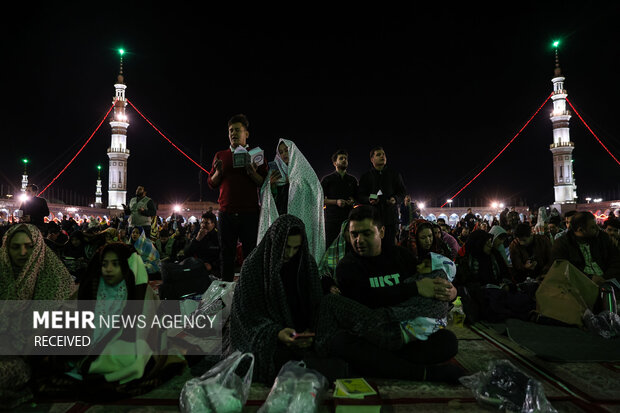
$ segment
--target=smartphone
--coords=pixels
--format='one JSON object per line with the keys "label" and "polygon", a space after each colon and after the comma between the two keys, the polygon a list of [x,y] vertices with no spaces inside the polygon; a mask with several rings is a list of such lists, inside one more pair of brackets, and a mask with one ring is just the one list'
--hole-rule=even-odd
{"label": "smartphone", "polygon": [[315,333],[296,333],[292,335],[293,340],[295,340],[299,338],[305,338],[314,337],[315,335]]}

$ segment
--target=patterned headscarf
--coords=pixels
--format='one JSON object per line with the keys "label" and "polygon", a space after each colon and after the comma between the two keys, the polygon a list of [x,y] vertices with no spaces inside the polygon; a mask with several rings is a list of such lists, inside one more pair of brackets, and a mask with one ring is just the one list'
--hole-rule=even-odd
{"label": "patterned headscarf", "polygon": [[[277,333],[284,328],[294,328],[292,315],[281,277],[281,273],[285,247],[291,228],[297,227],[304,233],[304,223],[297,217],[287,214],[279,217],[268,230],[259,244],[244,261],[239,280],[234,291],[230,320],[230,340],[232,349],[244,352],[252,352],[256,358],[254,372],[258,381],[271,382],[277,373],[273,359],[278,343]],[[316,264],[309,254],[307,238],[302,236],[302,244],[299,251],[299,265],[297,273],[298,296],[301,301],[301,307],[309,311],[309,319],[315,323],[322,292]]]}
{"label": "patterned headscarf", "polygon": [[159,251],[155,247],[153,243],[150,239],[146,237],[144,230],[139,227],[133,227],[141,229],[141,234],[137,241],[133,245],[137,252],[141,257],[146,267],[147,272],[150,274],[156,273],[160,271],[160,260]]}
{"label": "patterned headscarf", "polygon": [[[409,235],[406,247],[413,252],[416,259],[425,257],[419,257],[419,250],[417,244],[417,236],[418,232],[425,228],[433,229],[433,225],[431,222],[424,219],[415,219],[409,226]],[[429,251],[427,252],[434,252],[443,255],[447,255],[445,251],[441,251],[438,240],[433,236],[433,242]]]}
{"label": "patterned headscarf", "polygon": [[[288,147],[289,155],[289,164],[285,164],[277,154],[275,159],[283,178],[288,175],[289,187],[287,213],[295,216],[301,219],[305,225],[305,229],[308,240],[309,250],[317,263],[322,257],[325,250],[325,231],[323,205],[325,200],[321,184],[314,170],[301,152],[291,140],[279,139],[278,147],[282,142]],[[278,213],[275,200],[270,189],[270,178],[272,171],[270,170],[264,181],[261,191],[261,210],[257,243],[259,243],[269,228],[278,217]]]}
{"label": "patterned headscarf", "polygon": [[[54,252],[45,244],[42,234],[36,226],[29,224],[20,224],[10,228],[4,236],[2,246],[0,250],[0,299],[5,300],[63,300],[69,298],[76,289],[73,279],[67,269]],[[10,242],[18,232],[23,232],[32,240],[33,246],[32,252],[26,264],[20,269],[14,266],[9,255]]]}

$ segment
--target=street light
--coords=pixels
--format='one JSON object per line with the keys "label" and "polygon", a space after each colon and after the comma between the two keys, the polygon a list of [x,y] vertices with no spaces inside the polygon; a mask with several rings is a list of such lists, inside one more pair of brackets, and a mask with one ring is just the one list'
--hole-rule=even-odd
{"label": "street light", "polygon": [[453,200],[451,199],[447,199],[446,202],[448,203],[449,207],[451,207]]}
{"label": "street light", "polygon": [[586,197],[585,199],[587,203],[590,203],[592,200],[592,198],[590,197]]}
{"label": "street light", "polygon": [[419,203],[417,204],[420,209],[424,209],[425,208],[425,204],[423,203]]}
{"label": "street light", "polygon": [[174,205],[173,207],[173,211],[177,213],[181,211],[181,206],[179,205]]}

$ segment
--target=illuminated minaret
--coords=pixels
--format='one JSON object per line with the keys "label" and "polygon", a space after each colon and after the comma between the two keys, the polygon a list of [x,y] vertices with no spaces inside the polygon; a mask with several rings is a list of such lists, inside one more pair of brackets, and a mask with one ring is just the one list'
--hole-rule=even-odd
{"label": "illuminated minaret", "polygon": [[116,94],[113,101],[114,105],[113,119],[110,123],[112,129],[111,142],[111,146],[107,151],[109,163],[108,208],[122,209],[122,204],[126,204],[127,182],[127,160],[130,154],[126,144],[128,123],[126,113],[126,107],[127,103],[125,95],[126,84],[124,84],[122,58],[124,51],[120,49],[120,71],[116,85],[115,83]]}
{"label": "illuminated minaret", "polygon": [[571,114],[566,105],[567,92],[564,88],[564,81],[559,64],[558,49],[559,42],[554,42],[555,52],[555,63],[554,76],[552,80],[553,86],[553,92],[551,98],[553,102],[553,111],[550,117],[553,126],[553,139],[554,143],[549,146],[553,156],[554,180],[555,204],[562,204],[575,203],[577,198],[573,167],[572,152],[574,148],[574,143],[570,141],[569,130],[569,123]]}
{"label": "illuminated minaret", "polygon": [[101,175],[101,165],[97,165],[98,173],[98,177],[96,187],[96,194],[95,205],[97,208],[101,208],[103,204],[102,201],[102,188]]}

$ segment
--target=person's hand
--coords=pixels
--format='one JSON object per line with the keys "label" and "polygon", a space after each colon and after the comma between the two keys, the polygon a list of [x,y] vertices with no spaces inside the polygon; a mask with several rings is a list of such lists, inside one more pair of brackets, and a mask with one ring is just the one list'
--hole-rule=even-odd
{"label": "person's hand", "polygon": [[340,289],[336,286],[334,285],[330,287],[330,293],[335,294],[336,294],[340,295],[341,293]]}
{"label": "person's hand", "polygon": [[537,264],[537,261],[527,260],[524,266],[526,270],[534,270]]}
{"label": "person's hand", "polygon": [[213,268],[211,264],[207,262],[205,262],[205,269],[206,267],[207,271],[211,271]]}
{"label": "person's hand", "polygon": [[249,175],[253,175],[257,173],[257,167],[255,163],[253,162],[251,163],[250,163],[245,166],[246,172]]}
{"label": "person's hand", "polygon": [[281,178],[281,175],[279,171],[274,171],[270,176],[270,183],[273,187]]}
{"label": "person's hand", "polygon": [[337,199],[337,203],[336,201],[338,207],[342,207],[341,208],[346,206],[348,202],[343,199]]}
{"label": "person's hand", "polygon": [[223,171],[223,163],[221,159],[216,159],[213,164],[213,166],[216,170],[217,172],[222,173]]}
{"label": "person's hand", "polygon": [[284,328],[278,332],[278,339],[283,343],[288,346],[292,345],[294,342],[293,335],[296,333],[294,329],[290,328]]}
{"label": "person's hand", "polygon": [[350,199],[346,201],[346,204],[349,206],[353,206],[355,202],[355,200],[351,198]]}
{"label": "person's hand", "polygon": [[435,287],[434,280],[430,278],[423,278],[415,282],[417,286],[419,295],[428,298],[435,298]]}
{"label": "person's hand", "polygon": [[439,278],[435,278],[433,281],[435,285],[435,299],[442,301],[451,301],[456,298],[457,292],[456,288],[448,281],[444,279]]}
{"label": "person's hand", "polygon": [[206,228],[202,228],[202,226],[197,234],[196,239],[197,241],[201,241],[208,232]]}

